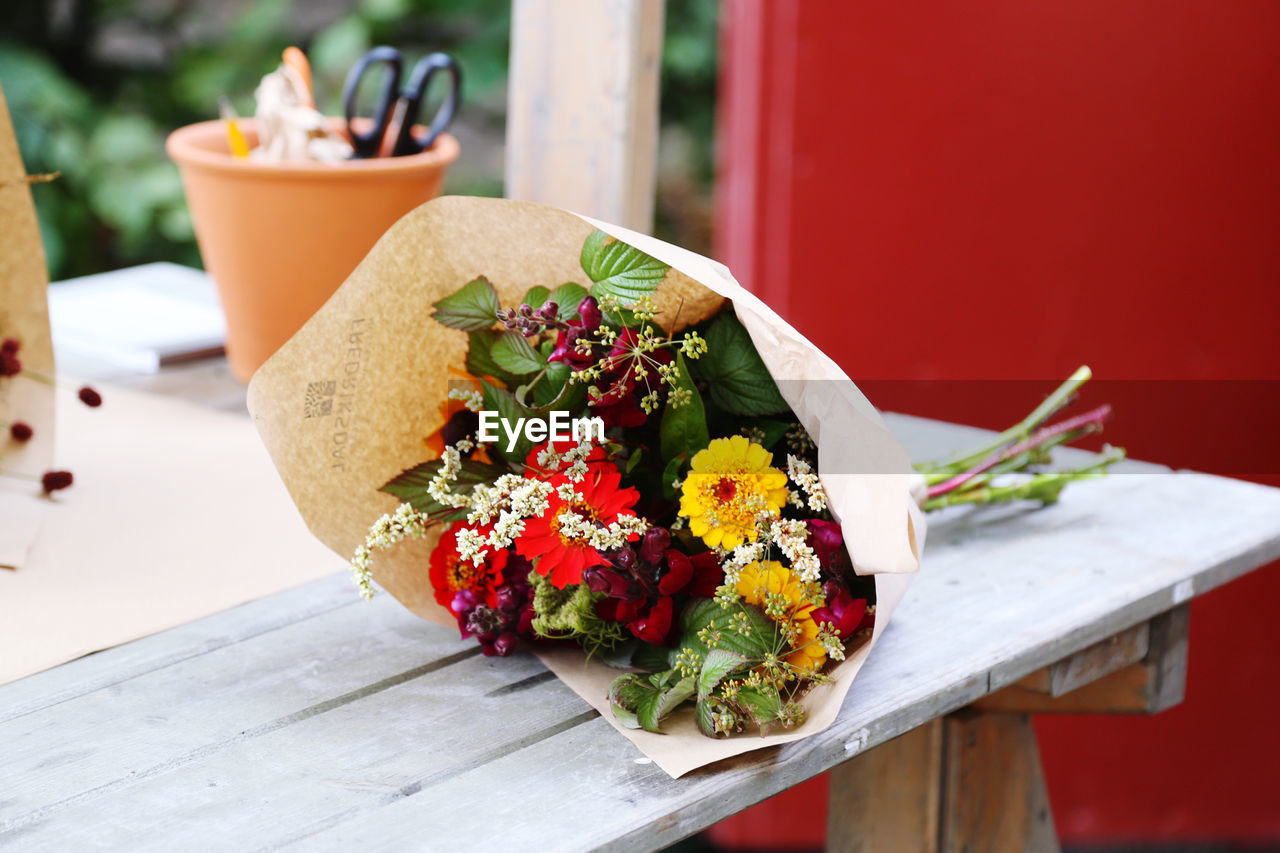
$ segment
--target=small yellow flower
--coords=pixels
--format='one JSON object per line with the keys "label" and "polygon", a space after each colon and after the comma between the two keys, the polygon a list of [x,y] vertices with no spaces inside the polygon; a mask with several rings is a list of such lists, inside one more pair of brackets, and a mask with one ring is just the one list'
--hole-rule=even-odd
{"label": "small yellow flower", "polygon": [[759,516],[776,516],[788,497],[786,473],[770,467],[773,454],[741,435],[712,440],[707,448],[694,455],[690,472],[684,480],[679,513],[690,520],[689,529],[710,547],[734,548],[748,540],[754,542],[757,538],[756,524]]}
{"label": "small yellow flower", "polygon": [[771,594],[784,596],[790,604],[787,615],[780,623],[791,636],[790,646],[795,650],[784,658],[788,664],[805,673],[815,673],[826,663],[825,647],[818,640],[820,629],[811,615],[814,608],[808,587],[778,561],[752,562],[741,570],[736,590],[746,603],[763,607],[767,596]]}

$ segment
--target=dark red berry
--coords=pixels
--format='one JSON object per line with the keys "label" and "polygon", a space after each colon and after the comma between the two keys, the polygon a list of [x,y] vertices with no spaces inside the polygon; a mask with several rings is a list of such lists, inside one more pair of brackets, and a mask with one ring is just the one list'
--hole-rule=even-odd
{"label": "dark red berry", "polygon": [[31,439],[34,433],[33,429],[29,424],[19,421],[11,424],[9,431],[12,439],[19,442],[25,442]]}
{"label": "dark red berry", "polygon": [[16,355],[21,347],[21,343],[16,338],[10,337],[4,339],[0,346],[0,352],[6,353],[12,355]]}
{"label": "dark red berry", "polygon": [[73,482],[73,476],[71,472],[67,471],[49,471],[42,476],[41,483],[44,493],[47,494],[70,487]]}
{"label": "dark red berry", "polygon": [[7,350],[0,350],[0,377],[6,377],[15,375],[21,372],[22,367],[21,362],[18,358],[15,353]]}
{"label": "dark red berry", "polygon": [[80,389],[78,393],[79,399],[87,406],[92,408],[101,406],[103,401],[101,395],[91,387],[85,386]]}

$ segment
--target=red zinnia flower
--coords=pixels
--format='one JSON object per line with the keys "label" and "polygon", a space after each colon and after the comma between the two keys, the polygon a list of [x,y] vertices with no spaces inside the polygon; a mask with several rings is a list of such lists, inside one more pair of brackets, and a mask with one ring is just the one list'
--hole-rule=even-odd
{"label": "red zinnia flower", "polygon": [[[597,447],[588,458],[588,471],[581,481],[574,484],[574,498],[568,502],[555,492],[550,495],[547,511],[539,518],[529,519],[515,544],[517,553],[535,562],[535,571],[549,578],[554,586],[562,589],[569,585],[581,583],[583,570],[606,562],[599,552],[584,541],[567,537],[561,531],[560,516],[566,513],[575,514],[591,525],[608,525],[622,516],[634,515],[631,509],[640,497],[635,488],[620,488],[621,476],[616,467],[603,459],[603,452],[596,454]],[[548,480],[557,487],[568,481],[566,475],[558,474]],[[532,467],[526,474],[533,476],[538,472]],[[536,449],[530,458],[536,459]]]}
{"label": "red zinnia flower", "polygon": [[[449,609],[456,594],[464,589],[473,592],[492,608],[497,606],[496,589],[503,584],[503,575],[508,559],[508,551],[490,548],[484,562],[476,567],[471,560],[462,560],[458,554],[456,538],[458,531],[468,526],[465,522],[459,521],[449,526],[442,535],[431,556],[429,574],[436,602]],[[478,527],[478,531],[487,536],[487,529]]]}

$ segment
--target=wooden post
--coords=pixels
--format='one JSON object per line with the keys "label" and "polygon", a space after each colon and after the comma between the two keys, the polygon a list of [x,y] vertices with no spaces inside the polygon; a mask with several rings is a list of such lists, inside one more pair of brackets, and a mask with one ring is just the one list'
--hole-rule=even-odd
{"label": "wooden post", "polygon": [[1027,715],[964,711],[934,720],[831,770],[827,849],[841,853],[869,853],[886,850],[932,853],[980,853],[1018,850],[1045,853],[1059,851],[1033,728]]}
{"label": "wooden post", "polygon": [[506,194],[509,198],[546,203],[645,232],[652,228],[658,129],[658,97],[664,6],[662,0],[514,0],[506,158]]}
{"label": "wooden post", "polygon": [[914,853],[938,853],[942,764],[943,719],[932,720],[833,769],[830,773],[828,823],[826,849],[840,853],[875,853],[879,851],[910,851]]}

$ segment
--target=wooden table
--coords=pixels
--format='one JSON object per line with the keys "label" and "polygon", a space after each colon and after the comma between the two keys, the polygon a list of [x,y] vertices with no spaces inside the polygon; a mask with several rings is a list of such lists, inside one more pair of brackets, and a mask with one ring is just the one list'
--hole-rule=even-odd
{"label": "wooden table", "polygon": [[[658,849],[818,773],[832,769],[831,849],[1010,849],[1055,847],[1027,710],[1151,711],[1180,700],[1186,648],[1186,601],[1280,556],[1280,489],[1130,462],[1107,479],[1070,486],[1060,504],[1040,511],[1019,507],[949,513],[932,519],[923,569],[829,731],[671,780],[529,655],[486,659],[475,644],[412,616],[387,595],[362,603],[345,575],[334,576],[0,687],[0,849],[29,850],[108,846],[159,850],[276,848],[609,850]],[[146,382],[154,388],[235,408],[244,396],[217,362],[168,372]],[[977,438],[976,430],[900,416],[891,424],[916,455],[929,457]]]}

